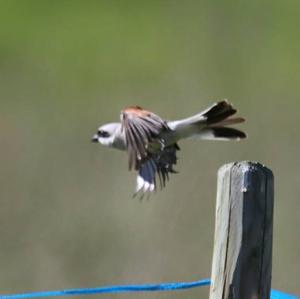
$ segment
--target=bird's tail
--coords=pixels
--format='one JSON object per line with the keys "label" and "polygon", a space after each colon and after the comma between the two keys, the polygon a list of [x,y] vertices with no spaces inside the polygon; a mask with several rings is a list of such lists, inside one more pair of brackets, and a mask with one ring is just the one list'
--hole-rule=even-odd
{"label": "bird's tail", "polygon": [[246,134],[242,131],[228,126],[244,122],[246,119],[239,117],[232,117],[238,111],[226,100],[222,101],[218,102],[202,112],[198,114],[180,121],[173,122],[171,125],[181,136],[181,138],[188,137],[196,137],[201,139],[216,140],[228,140],[237,139],[235,140],[246,138]]}

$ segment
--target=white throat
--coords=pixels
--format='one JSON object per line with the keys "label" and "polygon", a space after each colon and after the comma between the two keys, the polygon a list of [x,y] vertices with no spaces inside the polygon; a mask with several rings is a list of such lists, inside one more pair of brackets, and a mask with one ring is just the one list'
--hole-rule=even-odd
{"label": "white throat", "polygon": [[99,143],[105,146],[114,148],[122,150],[126,150],[126,144],[124,131],[122,131],[121,124],[122,123],[111,123],[104,125],[99,128],[98,131],[104,131],[110,134],[109,135],[108,137],[104,137],[98,136],[97,138]]}

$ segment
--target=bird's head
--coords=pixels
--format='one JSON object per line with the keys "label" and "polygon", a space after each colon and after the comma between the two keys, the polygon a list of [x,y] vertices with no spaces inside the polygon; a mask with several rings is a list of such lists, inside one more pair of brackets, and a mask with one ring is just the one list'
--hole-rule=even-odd
{"label": "bird's head", "polygon": [[120,123],[110,123],[99,127],[96,134],[94,134],[91,141],[97,143],[99,143],[103,145],[111,147],[114,146],[115,141],[120,137],[121,132],[120,127]]}

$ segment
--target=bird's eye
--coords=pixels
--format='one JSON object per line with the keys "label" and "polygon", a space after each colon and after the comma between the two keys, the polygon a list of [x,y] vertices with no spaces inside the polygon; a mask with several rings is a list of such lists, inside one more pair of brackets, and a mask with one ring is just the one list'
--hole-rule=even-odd
{"label": "bird's eye", "polygon": [[110,135],[107,131],[99,130],[98,132],[98,136],[106,138],[111,136]]}

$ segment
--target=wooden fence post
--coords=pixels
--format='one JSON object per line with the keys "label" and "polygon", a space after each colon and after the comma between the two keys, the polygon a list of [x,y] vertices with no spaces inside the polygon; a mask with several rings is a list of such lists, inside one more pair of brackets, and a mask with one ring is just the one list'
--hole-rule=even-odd
{"label": "wooden fence post", "polygon": [[210,290],[210,299],[270,299],[272,258],[273,205],[273,176],[272,171],[258,163],[248,162],[237,162],[225,165],[219,170],[218,177],[218,183],[216,213],[216,220],[214,246],[212,272],[212,284]]}

